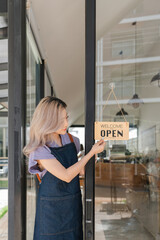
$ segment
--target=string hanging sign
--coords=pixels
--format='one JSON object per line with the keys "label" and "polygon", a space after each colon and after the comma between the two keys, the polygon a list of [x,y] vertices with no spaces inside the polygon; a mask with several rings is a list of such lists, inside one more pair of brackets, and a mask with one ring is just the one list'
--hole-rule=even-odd
{"label": "string hanging sign", "polygon": [[128,123],[123,113],[122,109],[119,104],[116,96],[114,90],[114,86],[112,83],[111,87],[112,87],[108,97],[106,103],[103,108],[104,111],[105,106],[106,106],[111,95],[112,94],[113,94],[118,106],[119,107],[123,117],[125,121],[126,122],[100,122],[96,121],[95,124],[95,140],[99,140],[103,138],[105,140],[128,140],[129,138],[129,121]]}

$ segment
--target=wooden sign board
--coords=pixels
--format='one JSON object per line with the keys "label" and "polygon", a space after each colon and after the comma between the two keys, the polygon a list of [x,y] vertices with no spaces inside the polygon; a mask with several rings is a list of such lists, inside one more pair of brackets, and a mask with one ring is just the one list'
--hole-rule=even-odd
{"label": "wooden sign board", "polygon": [[99,140],[103,138],[105,140],[128,140],[129,138],[129,122],[95,122],[95,140]]}

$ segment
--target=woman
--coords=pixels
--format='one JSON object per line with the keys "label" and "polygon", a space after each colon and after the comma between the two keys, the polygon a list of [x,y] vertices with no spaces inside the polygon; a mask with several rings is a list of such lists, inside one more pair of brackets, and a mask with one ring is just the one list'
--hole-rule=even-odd
{"label": "woman", "polygon": [[31,122],[30,131],[30,138],[29,142],[23,150],[24,154],[29,158],[29,172],[38,176],[40,182],[37,202],[34,235],[34,240],[83,240],[82,225],[82,207],[81,194],[79,182],[79,174],[83,171],[86,164],[93,155],[103,151],[105,144],[103,140],[102,140],[95,144],[93,146],[89,153],[84,156],[79,162],[77,158],[77,154],[80,149],[79,139],[67,133],[68,121],[68,117],[66,109],[67,105],[61,100],[51,96],[49,96],[42,99],[36,108]]}

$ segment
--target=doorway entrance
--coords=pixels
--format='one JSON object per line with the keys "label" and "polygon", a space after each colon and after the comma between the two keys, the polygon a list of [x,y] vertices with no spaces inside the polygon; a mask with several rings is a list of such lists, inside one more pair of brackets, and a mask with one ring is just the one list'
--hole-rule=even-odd
{"label": "doorway entrance", "polygon": [[[158,12],[160,9],[160,4],[158,0],[153,0],[152,4],[149,0],[139,1],[98,1],[86,1],[86,117],[86,151],[89,150],[94,142],[94,121],[119,122],[124,121],[123,114],[129,125],[129,140],[110,140],[106,141],[105,151],[97,156],[96,164],[93,158],[86,167],[85,185],[85,239],[109,240],[122,239],[159,239],[160,229],[160,224],[159,220],[160,216],[160,179],[159,175],[160,165],[160,121],[159,108],[160,104],[159,71],[160,52],[159,44],[160,36],[159,32],[160,20],[160,16]],[[113,95],[107,102],[110,91],[110,84],[114,87],[114,91],[118,101],[118,105]]]}

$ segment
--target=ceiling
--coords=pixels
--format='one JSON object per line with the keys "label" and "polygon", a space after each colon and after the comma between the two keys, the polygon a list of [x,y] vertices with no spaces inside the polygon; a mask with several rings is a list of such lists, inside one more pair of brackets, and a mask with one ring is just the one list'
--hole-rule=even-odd
{"label": "ceiling", "polygon": [[[28,15],[35,35],[43,57],[46,61],[57,97],[63,99],[68,105],[68,109],[70,117],[70,123],[73,123],[84,114],[85,104],[84,98],[85,92],[85,0],[56,0],[52,1],[48,0],[31,0],[31,6],[28,11]],[[120,21],[121,21],[128,12],[136,7],[141,1],[139,0],[99,0],[97,3],[97,19],[96,17],[97,25],[97,39],[100,39],[106,32],[110,30]]]}

